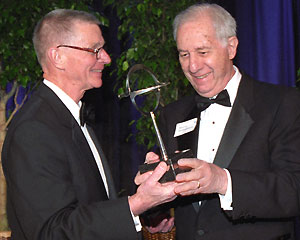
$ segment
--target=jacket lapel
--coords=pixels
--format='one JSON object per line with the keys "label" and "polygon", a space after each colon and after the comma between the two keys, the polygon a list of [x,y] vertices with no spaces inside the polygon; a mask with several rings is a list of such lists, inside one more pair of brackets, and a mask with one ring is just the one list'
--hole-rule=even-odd
{"label": "jacket lapel", "polygon": [[254,103],[253,98],[253,89],[252,82],[248,81],[248,77],[243,76],[241,80],[236,99],[232,108],[232,110],[227,123],[217,152],[213,163],[223,168],[227,168],[229,165],[246,134],[253,123],[254,122],[249,113],[249,111],[252,107]]}
{"label": "jacket lapel", "polygon": [[85,161],[81,164],[85,164],[90,169],[89,174],[92,174],[94,178],[96,181],[97,187],[99,190],[99,192],[104,199],[108,199],[108,198],[103,181],[96,162],[92,152],[86,139],[76,120],[74,119],[73,118],[72,125],[72,139],[78,150],[79,157],[80,161]]}
{"label": "jacket lapel", "polygon": [[87,128],[90,135],[95,145],[100,156],[101,160],[104,170],[108,186],[109,192],[109,198],[112,199],[116,199],[117,197],[116,188],[115,190],[113,178],[112,176],[108,162],[97,138],[94,131],[93,131],[92,127],[91,127],[87,125]]}
{"label": "jacket lapel", "polygon": [[218,165],[219,167],[226,168],[228,167],[231,161],[243,139],[247,133],[253,122],[252,118],[250,116],[241,105],[241,104],[237,102],[233,108],[228,121],[225,128],[220,144],[214,160],[214,164]]}
{"label": "jacket lapel", "polygon": [[103,182],[96,163],[87,141],[77,122],[74,118],[70,112],[54,92],[45,85],[41,84],[37,93],[43,99],[50,105],[52,106],[54,112],[56,113],[57,117],[62,125],[69,129],[72,139],[73,144],[74,143],[75,147],[74,147],[78,154],[78,161],[85,161],[81,164],[86,164],[89,169],[89,174],[93,174],[96,181],[98,185],[99,192],[103,197],[108,199]]}

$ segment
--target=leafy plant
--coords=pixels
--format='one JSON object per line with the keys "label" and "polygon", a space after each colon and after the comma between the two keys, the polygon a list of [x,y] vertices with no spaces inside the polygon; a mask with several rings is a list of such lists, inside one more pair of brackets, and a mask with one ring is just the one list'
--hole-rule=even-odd
{"label": "leafy plant", "polygon": [[[2,146],[6,131],[6,126],[13,115],[22,105],[26,97],[19,98],[20,86],[29,89],[42,79],[42,72],[36,58],[32,42],[32,36],[34,28],[39,19],[51,10],[58,8],[63,8],[89,11],[92,0],[73,1],[69,0],[26,0],[20,1],[0,0],[0,30],[1,34],[0,43],[0,148]],[[4,178],[0,163],[0,230],[7,230],[7,226],[5,209],[6,201],[6,190]],[[15,109],[11,113],[10,118],[6,119],[7,106],[7,102],[11,96],[14,96]]]}
{"label": "leafy plant", "polygon": [[[177,99],[181,96],[187,94],[191,89],[190,85],[182,72],[178,59],[178,55],[175,42],[173,38],[172,27],[173,19],[180,10],[199,1],[191,0],[172,1],[152,0],[126,0],[120,1],[104,0],[105,4],[114,6],[121,21],[119,28],[119,38],[124,42],[125,46],[130,46],[121,55],[117,62],[117,74],[119,82],[118,89],[119,94],[126,92],[125,81],[127,73],[130,67],[138,63],[144,65],[153,71],[160,82],[170,82],[168,86],[161,89],[160,105],[163,106]],[[142,116],[134,122],[138,131],[136,136],[136,140],[139,144],[146,145],[150,149],[155,145],[156,141],[153,125],[149,116]],[[143,84],[140,88],[154,84],[145,80]]]}

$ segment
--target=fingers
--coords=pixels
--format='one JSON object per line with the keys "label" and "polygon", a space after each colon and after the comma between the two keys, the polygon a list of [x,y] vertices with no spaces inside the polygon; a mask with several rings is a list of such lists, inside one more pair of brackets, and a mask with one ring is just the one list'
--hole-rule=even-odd
{"label": "fingers", "polygon": [[154,227],[152,226],[146,226],[146,229],[151,233],[164,232],[162,233],[170,232],[174,225],[174,217],[168,219],[167,218],[163,219],[158,225]]}
{"label": "fingers", "polygon": [[159,156],[153,152],[148,152],[146,155],[145,163],[149,163],[147,164],[159,161]]}
{"label": "fingers", "polygon": [[188,195],[202,193],[214,193],[225,194],[227,190],[227,184],[228,180],[226,171],[214,164],[209,163],[199,160],[193,161],[196,159],[188,159],[179,164],[183,164],[196,167],[189,172],[181,173],[176,176],[176,181],[179,183],[174,190],[176,194],[184,195]]}
{"label": "fingers", "polygon": [[158,182],[159,180],[164,174],[167,170],[167,164],[163,161],[158,164],[158,165],[152,173],[150,177],[149,178],[150,181]]}
{"label": "fingers", "polygon": [[[167,170],[167,166],[165,162],[161,162],[155,169],[154,171],[149,171],[143,174],[137,174],[137,175],[134,180],[135,184],[138,185],[139,185],[145,181],[149,179],[149,181],[157,182],[163,175]],[[153,174],[154,176],[150,178]]]}
{"label": "fingers", "polygon": [[192,169],[190,171],[179,174],[176,177],[176,181],[179,182],[196,181],[200,179],[204,176],[206,172],[205,168],[207,167],[208,163],[198,159],[181,159],[178,161],[178,165],[181,167],[187,167]]}
{"label": "fingers", "polygon": [[161,231],[162,232],[170,232],[172,229],[174,225],[174,217],[173,217],[169,219],[168,220],[165,224],[165,225]]}
{"label": "fingers", "polygon": [[184,167],[195,168],[199,168],[197,167],[201,166],[204,161],[196,158],[185,158],[178,160],[178,165]]}
{"label": "fingers", "polygon": [[191,170],[191,171],[183,173],[177,174],[176,179],[177,182],[183,182],[196,181],[202,178],[203,176],[203,172],[194,170]]}
{"label": "fingers", "polygon": [[[138,185],[139,185],[145,181],[152,175],[153,171],[149,171],[143,174],[142,175],[139,171],[137,174],[134,180],[135,184]],[[152,163],[159,161],[159,156],[153,152],[148,152],[146,155],[145,163],[149,164]]]}
{"label": "fingers", "polygon": [[188,167],[192,168],[192,170],[184,173],[178,174],[176,177],[176,181],[180,183],[181,184],[178,184],[174,190],[176,194],[179,194],[183,196],[201,193],[201,189],[200,188],[204,185],[202,184],[206,184],[204,180],[207,178],[207,171],[206,169],[208,165],[208,163],[198,159],[194,158],[190,158],[186,159],[181,159],[177,162],[179,166]]}
{"label": "fingers", "polygon": [[168,220],[167,219],[163,219],[158,225],[154,227],[155,226],[146,226],[146,228],[149,232],[153,234],[154,233],[162,232],[163,231],[166,224]]}
{"label": "fingers", "polygon": [[[137,192],[128,198],[130,208],[132,212],[135,216],[139,215],[143,212],[151,208],[164,203],[174,200],[177,196],[174,191],[174,187],[178,184],[175,182],[165,184],[161,184],[159,181],[167,169],[167,164],[164,162],[160,162],[153,172],[152,172],[148,178],[144,181],[140,185],[137,189]],[[137,182],[141,181],[143,174],[137,177]]]}
{"label": "fingers", "polygon": [[199,181],[191,181],[187,182],[181,183],[176,186],[174,190],[176,194],[179,194],[183,196],[195,194],[201,193],[201,185]]}

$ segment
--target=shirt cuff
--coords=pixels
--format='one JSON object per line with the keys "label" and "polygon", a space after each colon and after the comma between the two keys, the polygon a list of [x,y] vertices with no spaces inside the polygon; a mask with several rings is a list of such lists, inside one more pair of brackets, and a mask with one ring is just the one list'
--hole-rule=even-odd
{"label": "shirt cuff", "polygon": [[232,205],[232,182],[230,172],[226,169],[224,169],[227,175],[227,189],[225,195],[219,194],[219,196],[221,207],[224,210],[233,210]]}
{"label": "shirt cuff", "polygon": [[135,227],[137,232],[140,232],[142,230],[142,226],[141,222],[139,218],[139,216],[134,216],[134,215],[130,209],[130,211],[131,215],[134,222]]}

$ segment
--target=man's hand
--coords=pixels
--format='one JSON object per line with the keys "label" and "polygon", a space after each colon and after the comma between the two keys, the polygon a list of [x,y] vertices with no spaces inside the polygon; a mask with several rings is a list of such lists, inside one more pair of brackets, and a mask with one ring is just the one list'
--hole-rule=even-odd
{"label": "man's hand", "polygon": [[141,185],[138,188],[136,193],[129,198],[129,205],[132,212],[135,216],[137,216],[149,209],[158,205],[171,201],[175,199],[177,195],[175,194],[174,189],[177,183],[173,182],[163,183],[164,184],[159,183],[159,180],[167,170],[169,168],[165,162],[160,162],[153,172],[148,172],[144,174],[136,176],[135,182]]}
{"label": "man's hand", "polygon": [[186,159],[180,159],[177,164],[182,167],[189,167],[193,169],[189,172],[181,173],[176,176],[176,181],[180,184],[175,187],[175,193],[185,196],[188,195],[203,193],[212,193],[225,194],[227,189],[227,175],[225,170],[221,168],[214,164],[208,163],[204,161],[194,158],[190,158]]}
{"label": "man's hand", "polygon": [[[140,174],[140,172],[138,172],[134,180],[135,184],[138,185],[139,185],[147,179],[148,179],[150,175],[151,175],[153,171],[150,171],[143,174]],[[152,163],[157,162],[159,161],[159,157],[156,153],[152,152],[149,152],[146,154],[145,163],[149,164]]]}
{"label": "man's hand", "polygon": [[151,233],[164,232],[162,233],[170,232],[172,229],[174,225],[174,217],[170,217],[172,218],[165,218],[156,226],[145,226],[146,229]]}

